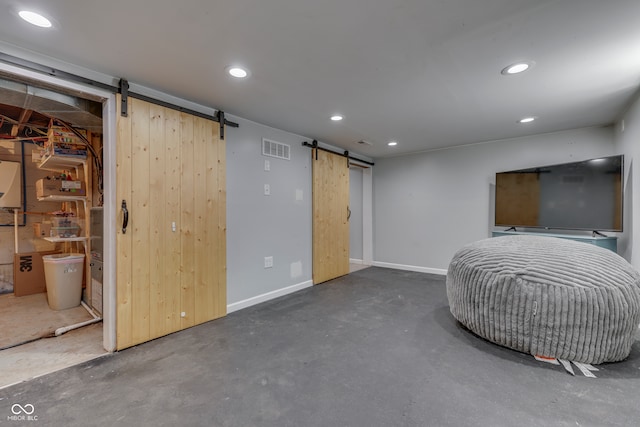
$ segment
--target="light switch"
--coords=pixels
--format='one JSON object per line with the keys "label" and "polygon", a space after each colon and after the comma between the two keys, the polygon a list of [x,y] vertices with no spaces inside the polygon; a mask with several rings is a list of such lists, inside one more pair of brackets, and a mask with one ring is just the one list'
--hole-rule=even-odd
{"label": "light switch", "polygon": [[266,171],[270,171],[270,162],[269,160],[265,160],[264,163],[264,170]]}

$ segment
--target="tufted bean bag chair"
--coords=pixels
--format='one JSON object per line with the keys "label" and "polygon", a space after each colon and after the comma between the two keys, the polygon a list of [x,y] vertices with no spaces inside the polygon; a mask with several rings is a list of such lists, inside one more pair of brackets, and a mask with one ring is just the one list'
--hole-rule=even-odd
{"label": "tufted bean bag chair", "polygon": [[494,343],[526,353],[594,364],[624,360],[629,355],[640,320],[640,274],[625,260],[613,252],[590,244],[546,236],[517,235],[485,239],[464,246],[454,256],[449,267],[446,281],[447,293],[451,312],[456,319],[474,333]]}

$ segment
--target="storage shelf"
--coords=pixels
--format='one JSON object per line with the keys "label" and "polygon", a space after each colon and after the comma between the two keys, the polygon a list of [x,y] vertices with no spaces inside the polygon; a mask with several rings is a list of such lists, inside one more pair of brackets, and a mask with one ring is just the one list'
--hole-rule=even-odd
{"label": "storage shelf", "polygon": [[69,156],[53,155],[42,159],[42,161],[38,164],[38,168],[45,170],[58,171],[62,169],[66,169],[72,167],[74,168],[78,166],[83,165],[87,162],[85,158],[73,157]]}
{"label": "storage shelf", "polygon": [[87,240],[87,237],[81,237],[71,237],[67,238],[57,237],[43,237],[44,240],[55,243],[64,242],[82,242]]}
{"label": "storage shelf", "polygon": [[53,195],[49,195],[51,196],[39,197],[38,196],[38,201],[48,201],[59,202],[80,201],[86,201],[86,196],[75,196]]}

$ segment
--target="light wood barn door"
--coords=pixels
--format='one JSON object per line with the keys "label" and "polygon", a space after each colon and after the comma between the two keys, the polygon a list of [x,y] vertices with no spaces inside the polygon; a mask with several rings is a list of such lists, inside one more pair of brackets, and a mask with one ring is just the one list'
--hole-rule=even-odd
{"label": "light wood barn door", "polygon": [[313,284],[318,284],[349,273],[349,171],[348,158],[318,149],[312,149],[313,211]]}
{"label": "light wood barn door", "polygon": [[128,226],[123,232],[124,210],[120,212],[117,228],[117,280],[116,345],[119,350],[201,323],[226,315],[226,217],[225,144],[219,137],[219,123],[135,99],[128,98],[128,117],[122,117],[118,109],[116,188],[118,209],[125,200],[128,213]]}

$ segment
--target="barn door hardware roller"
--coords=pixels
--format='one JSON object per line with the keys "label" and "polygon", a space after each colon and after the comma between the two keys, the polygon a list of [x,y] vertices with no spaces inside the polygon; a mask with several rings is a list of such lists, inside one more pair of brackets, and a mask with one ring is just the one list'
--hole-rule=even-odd
{"label": "barn door hardware roller", "polygon": [[128,93],[129,85],[127,79],[120,79],[119,83],[119,87],[121,96],[121,117],[128,117]]}
{"label": "barn door hardware roller", "polygon": [[220,126],[220,139],[224,141],[224,126],[226,125],[237,128],[239,127],[239,123],[232,122],[226,119],[224,111],[220,110],[217,110],[216,115],[216,121],[218,121]]}

